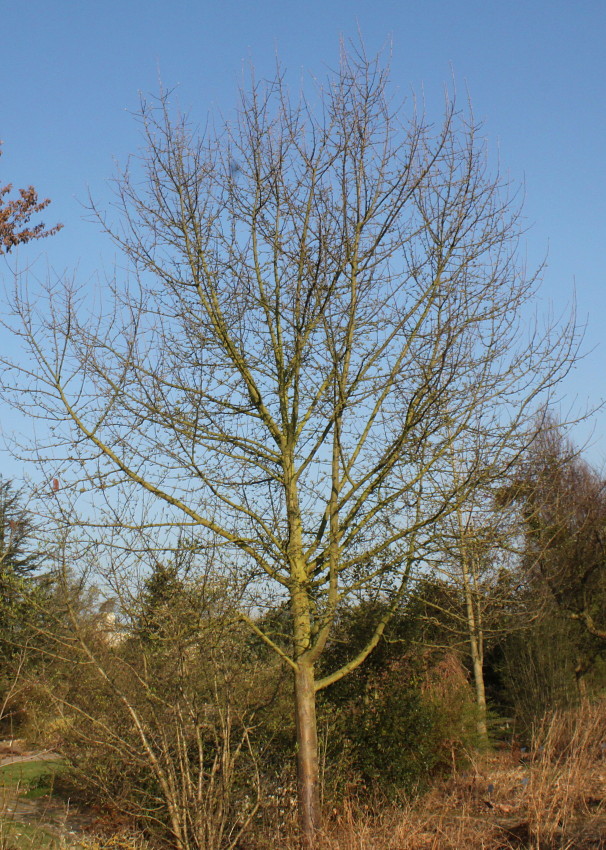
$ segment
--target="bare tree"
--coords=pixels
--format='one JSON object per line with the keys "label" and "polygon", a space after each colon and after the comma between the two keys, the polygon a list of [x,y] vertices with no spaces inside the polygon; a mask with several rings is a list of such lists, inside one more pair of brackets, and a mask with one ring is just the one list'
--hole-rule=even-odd
{"label": "bare tree", "polygon": [[[471,429],[504,460],[518,452],[527,411],[565,372],[574,353],[574,330],[569,326],[542,334],[527,311],[537,283],[517,264],[518,210],[501,178],[490,173],[483,137],[470,115],[447,103],[442,124],[437,130],[415,111],[407,122],[388,92],[388,74],[377,61],[343,53],[339,67],[311,97],[292,98],[281,71],[270,82],[251,82],[232,124],[198,135],[185,119],[170,120],[168,96],[141,112],[146,149],[117,183],[120,225],[99,217],[134,269],[130,282],[117,282],[98,298],[67,283],[40,303],[18,288],[15,297],[16,329],[33,359],[17,363],[8,381],[21,408],[53,421],[54,471],[61,484],[53,499],[75,499],[79,489],[100,496],[95,522],[106,529],[145,528],[161,544],[170,528],[189,527],[199,540],[214,544],[278,604],[289,599],[292,647],[289,651],[249,617],[249,624],[291,668],[294,676],[300,818],[304,844],[313,848],[320,825],[315,694],[360,665],[376,645],[432,535],[435,521],[462,504],[482,481],[486,471],[473,466],[456,482],[449,468],[448,450]],[[318,681],[314,672],[340,608],[357,595],[389,599],[366,646]],[[136,491],[165,507],[154,512],[135,500]]]}
{"label": "bare tree", "polygon": [[489,454],[485,454],[482,434],[480,429],[473,436],[477,440],[454,443],[449,447],[452,481],[461,484],[474,468],[482,470],[483,483],[475,487],[473,493],[444,517],[434,535],[434,550],[426,559],[443,584],[445,599],[428,597],[422,600],[430,619],[436,618],[449,641],[468,655],[476,698],[478,739],[483,744],[488,744],[487,705],[484,672],[485,651],[498,636],[515,628],[515,621],[520,613],[527,624],[527,610],[520,611],[517,599],[517,582],[513,573],[516,566],[514,538],[519,532],[516,511],[498,499],[511,447],[504,444],[504,453],[499,447],[489,446]]}

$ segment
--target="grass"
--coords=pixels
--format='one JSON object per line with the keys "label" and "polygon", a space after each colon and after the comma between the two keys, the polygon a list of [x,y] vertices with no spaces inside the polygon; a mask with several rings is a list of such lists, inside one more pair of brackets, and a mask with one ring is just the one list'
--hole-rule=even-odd
{"label": "grass", "polygon": [[601,825],[603,835],[606,828],[606,699],[584,704],[578,711],[556,712],[536,731],[533,742],[534,763],[530,764],[528,788],[527,815],[532,834],[538,847],[553,845],[578,831],[580,825],[594,822]]}
{"label": "grass", "polygon": [[[20,796],[31,799],[49,795],[52,791],[55,776],[62,768],[61,762],[48,760],[18,762],[0,767],[0,793]],[[40,825],[25,823],[10,815],[5,815],[0,820],[0,850],[58,850],[65,846],[58,838]]]}
{"label": "grass", "polygon": [[93,836],[87,837],[60,838],[50,834],[41,827],[24,823],[14,820],[0,820],[0,850],[146,850],[147,846],[138,839],[124,836],[115,836],[107,838],[102,838]]}
{"label": "grass", "polygon": [[42,828],[36,825],[27,824],[11,818],[5,818],[0,821],[0,850],[60,850],[62,842]]}
{"label": "grass", "polygon": [[[8,814],[0,815],[0,850],[143,850],[147,847],[141,839],[121,834],[108,837],[60,835],[55,834],[40,824],[25,823],[19,820],[17,816]],[[38,760],[17,762],[0,767],[0,801],[17,797],[31,800],[52,794],[55,777],[65,768],[61,760]]]}
{"label": "grass", "polygon": [[52,792],[55,777],[63,768],[61,761],[41,760],[18,762],[0,767],[0,788],[13,789],[23,792],[26,797],[31,799],[47,795]]}

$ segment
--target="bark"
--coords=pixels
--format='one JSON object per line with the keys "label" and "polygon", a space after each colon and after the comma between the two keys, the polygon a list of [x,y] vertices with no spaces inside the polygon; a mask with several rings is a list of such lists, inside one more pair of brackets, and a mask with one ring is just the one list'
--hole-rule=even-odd
{"label": "bark", "polygon": [[476,635],[471,634],[471,652],[475,690],[476,694],[476,704],[478,712],[477,729],[478,734],[481,744],[488,744],[487,710],[482,658],[479,649]]}
{"label": "bark", "polygon": [[[467,558],[465,534],[460,523],[462,548],[461,567],[465,598],[467,622],[470,646],[478,718],[476,726],[481,745],[487,745],[488,741],[486,696],[483,672],[483,636],[480,612],[475,609],[474,591]],[[473,565],[471,570],[473,574]]]}
{"label": "bark", "polygon": [[287,451],[284,463],[285,490],[289,533],[289,555],[292,584],[291,589],[291,603],[293,618],[293,627],[295,670],[295,713],[297,744],[297,779],[298,809],[302,847],[306,850],[315,850],[321,823],[321,812],[319,786],[319,766],[316,715],[316,692],[312,640],[312,625],[308,584],[308,573],[303,553],[302,526],[294,466],[291,451]]}
{"label": "bark", "polygon": [[295,675],[295,706],[297,745],[297,771],[299,815],[302,845],[305,850],[314,850],[318,845],[318,835],[321,824],[321,807],[320,803],[318,747],[316,721],[316,697],[313,665],[300,662]]}
{"label": "bark", "polygon": [[476,727],[481,744],[488,744],[487,718],[486,720],[487,711],[483,670],[482,634],[478,616],[474,609],[474,601],[464,554],[462,561],[463,565],[463,574],[471,657],[478,715]]}

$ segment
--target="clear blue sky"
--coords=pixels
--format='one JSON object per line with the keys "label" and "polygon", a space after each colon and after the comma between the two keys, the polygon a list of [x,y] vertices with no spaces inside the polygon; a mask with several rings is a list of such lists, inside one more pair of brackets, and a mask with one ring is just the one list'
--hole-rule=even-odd
{"label": "clear blue sky", "polygon": [[[0,137],[4,142],[0,183],[33,184],[53,201],[46,222],[63,221],[64,229],[55,239],[36,243],[21,252],[20,262],[35,260],[34,272],[74,270],[83,277],[112,262],[113,249],[86,220],[82,204],[90,193],[103,204],[107,199],[114,158],[122,162],[139,144],[138,128],[131,114],[137,108],[139,92],[157,94],[160,79],[166,88],[177,86],[177,101],[201,122],[213,107],[228,115],[248,61],[254,63],[259,77],[272,73],[276,52],[295,82],[304,70],[321,75],[337,61],[339,38],[355,38],[359,28],[369,53],[392,43],[392,80],[405,92],[423,93],[429,112],[440,112],[445,86],[452,87],[453,77],[460,96],[470,95],[476,117],[483,120],[492,151],[498,152],[503,170],[525,185],[525,210],[529,226],[525,249],[532,264],[548,253],[543,292],[545,306],[559,312],[569,304],[575,286],[580,320],[587,322],[585,356],[565,385],[569,397],[597,406],[606,396],[606,350],[602,341],[606,307],[606,275],[603,257],[606,247],[606,0],[424,0],[377,0],[373,3],[359,0],[259,0],[252,2],[229,0],[73,0],[1,2],[2,85],[0,89]],[[606,413],[593,418],[593,444],[587,455],[598,465],[606,463]],[[11,267],[1,260],[0,279],[8,281]],[[590,433],[587,424],[576,433],[581,441]],[[4,425],[13,421],[7,412],[1,411]]]}

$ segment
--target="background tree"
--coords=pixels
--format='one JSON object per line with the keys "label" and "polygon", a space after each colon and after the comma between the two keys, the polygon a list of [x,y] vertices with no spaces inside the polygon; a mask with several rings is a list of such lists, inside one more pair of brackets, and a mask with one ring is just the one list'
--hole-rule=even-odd
{"label": "background tree", "polygon": [[[319,701],[319,719],[323,748],[322,761],[325,798],[347,791],[376,804],[383,797],[419,794],[436,775],[452,769],[459,754],[466,754],[477,741],[473,696],[458,648],[453,649],[443,640],[430,648],[424,639],[426,622],[419,616],[419,600],[413,592],[393,616],[376,648],[364,664],[323,692]],[[368,604],[364,602],[341,612],[319,666],[319,672],[332,670],[346,662],[356,647],[362,649],[371,637],[380,614],[376,607],[386,606],[387,602],[374,601]]]}
{"label": "background tree", "polygon": [[43,556],[39,548],[34,521],[30,513],[25,506],[23,493],[16,489],[12,480],[0,480],[0,639],[4,660],[18,648],[17,632],[24,631],[27,620],[27,601],[28,589],[32,588],[32,578],[42,562]]}
{"label": "background tree", "polygon": [[575,673],[579,689],[584,691],[584,678],[598,658],[606,653],[606,482],[580,455],[578,451],[566,438],[562,427],[552,418],[547,416],[540,422],[534,442],[518,466],[512,484],[502,490],[501,499],[517,504],[521,515],[523,539],[522,567],[547,612],[554,609],[562,617],[569,620],[575,628],[567,630],[570,635],[575,635],[577,657]]}
{"label": "background tree", "polygon": [[458,510],[455,516],[445,529],[437,550],[431,558],[434,574],[442,577],[440,582],[430,580],[420,583],[417,589],[424,615],[435,626],[427,630],[430,642],[442,641],[466,657],[474,687],[477,716],[476,722],[478,739],[485,747],[488,743],[487,702],[484,674],[485,649],[494,641],[495,635],[506,627],[500,614],[505,602],[503,591],[505,587],[499,567],[498,539],[492,536],[495,530],[488,525],[475,525],[479,512]]}
{"label": "background tree", "polygon": [[33,659],[31,651],[37,639],[35,623],[40,620],[41,601],[47,598],[49,577],[39,572],[44,563],[45,555],[40,546],[35,522],[25,503],[24,493],[16,488],[13,481],[0,479],[0,659],[2,666],[0,681],[0,698],[2,702],[0,721],[9,722],[12,729],[23,708],[23,675],[32,667]]}
{"label": "background tree", "polygon": [[33,517],[24,504],[24,494],[16,488],[12,480],[4,480],[0,478],[0,569],[18,576],[27,576],[36,568],[41,556],[38,548]]}
{"label": "background tree", "polygon": [[473,494],[439,523],[439,534],[435,534],[435,550],[428,558],[436,579],[429,578],[420,584],[416,591],[430,619],[437,623],[433,640],[440,639],[466,655],[475,690],[477,713],[477,731],[479,740],[485,747],[488,743],[488,711],[484,671],[485,655],[498,638],[516,628],[514,612],[518,610],[516,581],[512,573],[516,563],[512,551],[512,539],[517,531],[516,518],[510,506],[499,503],[496,497],[502,484],[503,470],[493,452],[486,456],[481,438],[475,442],[453,443],[449,451],[453,481],[461,482],[475,466],[484,470],[484,486],[476,488]]}
{"label": "background tree", "polygon": [[[574,347],[570,327],[554,335],[526,334],[523,313],[536,284],[516,263],[517,212],[500,177],[489,174],[483,139],[470,117],[448,104],[438,130],[415,112],[407,122],[387,91],[388,73],[375,61],[343,53],[339,67],[311,99],[292,99],[281,71],[268,83],[251,83],[232,124],[199,137],[184,119],[170,120],[168,98],[141,110],[146,146],[140,162],[143,174],[127,172],[119,183],[120,226],[101,220],[132,264],[134,279],[115,285],[98,303],[111,306],[104,316],[68,283],[41,309],[19,291],[14,306],[17,331],[34,361],[16,363],[9,382],[21,407],[56,424],[53,449],[63,485],[54,497],[72,523],[79,489],[97,493],[101,500],[89,528],[106,526],[96,541],[121,543],[125,569],[132,551],[114,535],[133,529],[150,536],[150,547],[171,546],[170,529],[189,527],[250,585],[280,607],[286,599],[290,608],[290,645],[285,650],[248,617],[248,623],[293,671],[296,720],[299,804],[304,843],[314,847],[320,822],[315,694],[360,666],[377,644],[433,534],[436,520],[455,510],[483,481],[487,470],[475,465],[454,482],[448,466],[448,448],[472,429],[503,464],[520,451],[528,408],[565,372]],[[333,670],[315,674],[340,609],[363,596],[385,600],[367,641]]]}
{"label": "background tree", "polygon": [[[50,203],[49,198],[39,202],[37,193],[33,186],[19,190],[19,197],[12,200],[4,198],[12,191],[12,183],[0,187],[0,254],[8,253],[14,246],[55,234],[64,225],[58,224],[46,230],[44,223],[39,223],[30,227],[29,223],[32,216],[44,210]],[[0,156],[3,154],[0,146]]]}

